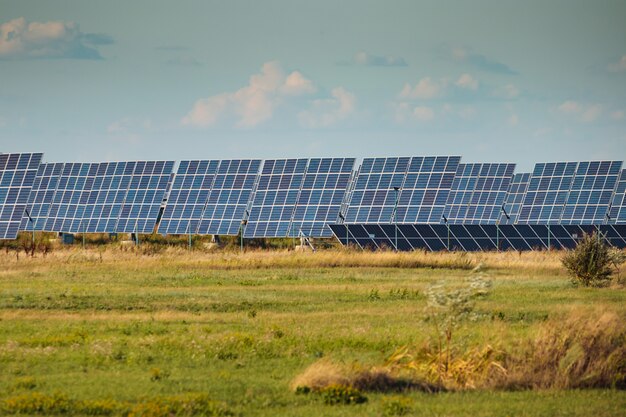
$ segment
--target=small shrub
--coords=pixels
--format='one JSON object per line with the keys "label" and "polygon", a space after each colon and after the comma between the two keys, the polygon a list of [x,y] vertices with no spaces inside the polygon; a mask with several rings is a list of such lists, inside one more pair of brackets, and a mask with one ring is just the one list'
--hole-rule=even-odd
{"label": "small shrub", "polygon": [[332,385],[321,390],[320,393],[322,396],[325,404],[330,405],[348,405],[361,404],[367,402],[367,397],[362,394],[359,390],[348,386],[340,385]]}
{"label": "small shrub", "polygon": [[382,415],[386,417],[399,416],[403,416],[411,413],[413,403],[411,399],[406,397],[394,396],[395,397],[383,398],[381,407],[382,409]]}
{"label": "small shrub", "polygon": [[160,381],[169,377],[169,372],[161,370],[162,369],[156,368],[152,368],[150,372],[151,375],[150,380],[154,382],[156,382]]}
{"label": "small shrub", "polygon": [[567,251],[562,258],[562,264],[566,268],[574,283],[582,285],[586,287],[598,287],[607,285],[613,272],[612,267],[612,263],[613,259],[611,258],[609,248],[606,244],[603,235],[591,234],[585,234],[574,250]]}

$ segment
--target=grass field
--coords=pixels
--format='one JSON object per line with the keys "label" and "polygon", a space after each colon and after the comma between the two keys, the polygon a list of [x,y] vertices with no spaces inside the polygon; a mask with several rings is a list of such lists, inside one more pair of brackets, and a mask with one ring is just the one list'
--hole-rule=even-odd
{"label": "grass field", "polygon": [[[146,415],[157,414],[159,403],[201,394],[216,402],[215,414],[253,416],[379,416],[383,415],[482,416],[526,415],[531,416],[623,416],[626,409],[626,392],[617,390],[471,391],[430,394],[415,392],[396,394],[367,393],[368,401],[361,405],[328,406],[315,395],[296,395],[289,387],[293,379],[321,357],[343,364],[379,365],[402,345],[421,346],[433,340],[433,325],[425,320],[426,288],[437,281],[461,282],[478,264],[494,283],[490,294],[476,302],[476,319],[463,324],[454,340],[458,350],[487,344],[513,350],[524,340],[533,339],[544,323],[566,317],[573,311],[611,311],[626,318],[626,292],[621,288],[587,289],[573,287],[560,265],[558,253],[447,254],[406,254],[333,251],[300,254],[292,252],[208,253],[179,250],[138,251],[112,247],[83,250],[60,250],[33,258],[0,252],[0,395],[7,401],[44,401],[40,397],[58,398],[60,414],[117,414],[114,404],[149,404],[133,412]],[[97,403],[100,408],[72,409],[72,404],[82,401]],[[36,407],[22,409],[26,414],[38,412]]]}

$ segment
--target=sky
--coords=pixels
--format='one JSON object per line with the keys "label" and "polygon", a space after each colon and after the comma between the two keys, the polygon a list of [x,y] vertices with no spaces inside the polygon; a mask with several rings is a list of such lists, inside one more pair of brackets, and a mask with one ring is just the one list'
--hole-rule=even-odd
{"label": "sky", "polygon": [[0,0],[0,152],[41,151],[48,162],[154,159],[196,159],[445,155],[461,155],[464,162],[516,162],[518,172],[531,171],[535,162],[608,159],[626,160],[626,0],[534,0],[418,1],[320,0],[212,1],[66,1]]}

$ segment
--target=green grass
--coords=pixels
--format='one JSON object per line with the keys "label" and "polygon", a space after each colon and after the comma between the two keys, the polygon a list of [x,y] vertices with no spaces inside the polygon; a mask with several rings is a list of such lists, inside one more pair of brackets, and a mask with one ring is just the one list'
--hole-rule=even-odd
{"label": "green grass", "polygon": [[[424,317],[426,287],[440,280],[461,281],[468,273],[467,269],[382,267],[329,267],[311,262],[300,267],[289,259],[303,255],[279,253],[276,269],[271,267],[273,261],[248,256],[239,268],[236,255],[176,254],[149,256],[108,251],[102,257],[97,250],[54,253],[43,260],[0,254],[0,396],[7,398],[29,393],[62,394],[75,401],[111,401],[135,403],[148,399],[200,393],[242,416],[383,416],[388,395],[367,393],[369,401],[363,405],[327,406],[319,396],[295,395],[288,386],[293,378],[322,356],[344,363],[379,364],[400,345],[420,345],[429,341],[434,332]],[[462,326],[456,341],[458,346],[479,346],[489,343],[509,348],[534,335],[545,320],[562,318],[571,310],[587,307],[610,310],[626,317],[626,292],[622,289],[574,289],[555,260],[535,266],[532,256],[525,265],[517,260],[518,253],[471,258],[473,263],[483,262],[495,285],[490,295],[476,303],[477,319]],[[413,415],[456,415],[471,416],[504,415],[552,416],[624,415],[626,392],[608,390],[590,391],[511,392],[474,392],[435,394],[412,393],[404,395]],[[369,254],[373,257],[393,257],[389,254]],[[429,260],[428,255],[420,254],[420,262]],[[439,265],[443,255],[433,255]]]}

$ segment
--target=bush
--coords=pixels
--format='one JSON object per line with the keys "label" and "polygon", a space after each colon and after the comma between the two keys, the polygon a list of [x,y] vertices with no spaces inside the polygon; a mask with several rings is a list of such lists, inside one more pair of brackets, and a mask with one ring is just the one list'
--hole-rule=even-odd
{"label": "bush", "polygon": [[322,394],[325,404],[330,405],[344,405],[361,404],[367,402],[368,399],[357,389],[348,386],[338,385],[332,385],[321,390],[320,393]]}
{"label": "bush", "polygon": [[611,277],[613,261],[609,248],[604,241],[604,236],[593,233],[591,234],[585,234],[574,250],[567,251],[562,259],[562,263],[567,270],[575,284],[580,284],[587,287],[598,287],[607,285]]}

